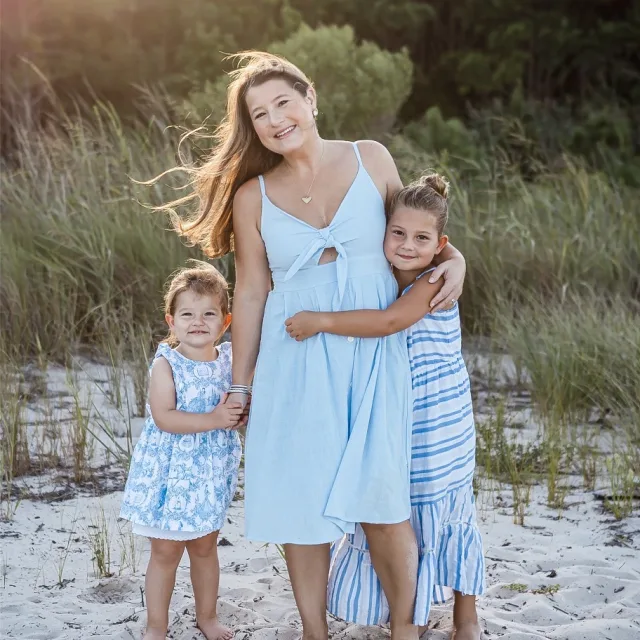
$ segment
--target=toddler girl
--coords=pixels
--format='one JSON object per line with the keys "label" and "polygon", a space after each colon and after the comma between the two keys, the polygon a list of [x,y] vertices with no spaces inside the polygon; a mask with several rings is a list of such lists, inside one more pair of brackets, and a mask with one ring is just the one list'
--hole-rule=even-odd
{"label": "toddler girl", "polygon": [[[475,433],[469,379],[461,352],[461,332],[457,303],[449,310],[429,314],[430,302],[442,285],[423,276],[433,270],[431,263],[448,242],[444,229],[448,217],[447,182],[440,176],[432,173],[397,193],[390,206],[384,249],[399,284],[401,297],[385,310],[369,310],[328,313],[301,312],[286,321],[287,332],[298,341],[322,332],[363,338],[386,336],[406,329],[414,395],[411,462],[411,522],[417,538],[419,557],[414,625],[427,626],[431,601],[441,601],[443,585],[454,590],[454,640],[480,640],[480,632],[474,598],[484,590],[484,563],[481,537],[477,527],[472,485],[475,463]],[[328,609],[333,615],[358,624],[380,624],[389,622],[389,607],[373,569],[362,529],[358,527],[355,534],[346,536],[334,551],[329,582]]]}
{"label": "toddler girl", "polygon": [[146,574],[147,625],[144,640],[165,640],[168,626],[168,613],[177,568],[185,548],[189,554],[191,579],[194,591],[197,625],[208,640],[230,640],[234,634],[218,622],[216,611],[219,577],[217,537],[229,505],[235,493],[241,448],[237,427],[242,417],[242,405],[223,403],[231,382],[231,343],[215,345],[230,324],[228,284],[216,269],[204,262],[195,267],[183,269],[171,278],[165,298],[165,318],[170,330],[169,336],[157,349],[151,368],[147,422],[134,451],[119,517],[132,521],[133,533],[151,538],[151,554]]}

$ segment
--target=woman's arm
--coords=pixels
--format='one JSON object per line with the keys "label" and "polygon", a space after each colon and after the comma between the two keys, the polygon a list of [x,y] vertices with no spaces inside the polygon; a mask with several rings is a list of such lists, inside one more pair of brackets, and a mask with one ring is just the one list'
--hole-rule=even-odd
{"label": "woman's arm", "polygon": [[189,434],[205,432],[217,429],[230,429],[236,427],[243,411],[241,403],[221,403],[210,413],[196,413],[177,410],[175,388],[171,366],[165,358],[158,358],[153,365],[151,373],[149,391],[149,404],[154,422],[159,429],[166,432],[177,434]]}
{"label": "woman's arm", "polygon": [[460,297],[462,293],[466,271],[466,262],[462,254],[455,247],[448,243],[440,253],[433,260],[438,265],[429,278],[430,282],[437,282],[440,278],[444,278],[444,284],[439,292],[431,301],[431,313],[450,308]]}
{"label": "woman's arm", "polygon": [[384,310],[364,310],[340,312],[300,312],[285,322],[286,329],[290,336],[298,341],[304,340],[318,333],[330,333],[338,335],[370,338],[387,336],[403,330],[413,325],[430,312],[430,302],[442,285],[442,281],[432,283],[424,276],[416,282],[409,291]]}
{"label": "woman's arm", "polygon": [[[261,205],[260,189],[256,180],[252,180],[241,187],[235,195],[233,209],[233,220],[236,278],[233,301],[233,317],[232,324],[233,346],[232,384],[251,385],[258,354],[263,317],[267,296],[271,288],[271,280],[266,251],[259,228]],[[228,400],[246,403],[247,397],[240,394],[231,394]]]}

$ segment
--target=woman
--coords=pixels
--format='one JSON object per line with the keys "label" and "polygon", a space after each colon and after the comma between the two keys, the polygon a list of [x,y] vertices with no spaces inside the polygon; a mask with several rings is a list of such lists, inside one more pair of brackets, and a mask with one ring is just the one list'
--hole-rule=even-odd
{"label": "woman", "polygon": [[[250,539],[283,544],[296,602],[302,619],[304,640],[326,640],[328,634],[325,608],[330,544],[361,523],[368,540],[374,566],[390,604],[393,640],[417,639],[417,629],[412,624],[417,564],[415,537],[409,524],[410,376],[405,341],[400,334],[381,339],[354,339],[321,334],[300,344],[287,337],[284,320],[301,310],[341,310],[385,307],[396,299],[397,286],[382,251],[385,226],[385,203],[402,185],[393,161],[384,146],[371,141],[355,143],[322,140],[316,128],[316,94],[308,78],[290,62],[271,54],[252,52],[239,56],[246,64],[235,72],[228,91],[227,115],[217,133],[219,144],[208,162],[197,173],[197,193],[202,204],[197,218],[179,229],[214,257],[229,252],[233,232],[236,267],[233,326],[233,401],[247,402],[248,387],[255,373],[245,461],[246,534]],[[464,276],[464,259],[451,247],[434,276],[447,278],[442,293],[435,301],[437,309],[459,296]]]}

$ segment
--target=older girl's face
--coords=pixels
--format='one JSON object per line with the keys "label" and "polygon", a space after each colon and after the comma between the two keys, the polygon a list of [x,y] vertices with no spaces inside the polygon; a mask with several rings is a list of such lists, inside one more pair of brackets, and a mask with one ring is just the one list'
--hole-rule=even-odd
{"label": "older girl's face", "polygon": [[387,259],[398,271],[422,271],[430,265],[435,255],[439,254],[447,243],[447,236],[439,234],[437,227],[437,215],[427,211],[417,210],[400,204],[393,212],[388,221],[384,243],[384,251]]}
{"label": "older girl's face", "polygon": [[289,83],[281,79],[273,79],[249,89],[246,95],[246,103],[249,115],[259,139],[265,147],[279,154],[284,155],[300,148],[307,139],[308,135],[315,129],[315,123],[312,111],[315,107],[315,93],[310,88],[305,96],[291,87]]}

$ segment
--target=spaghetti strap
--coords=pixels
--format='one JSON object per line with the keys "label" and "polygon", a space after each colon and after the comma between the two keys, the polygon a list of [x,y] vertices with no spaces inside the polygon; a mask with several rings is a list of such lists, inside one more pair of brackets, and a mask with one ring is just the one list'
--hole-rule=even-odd
{"label": "spaghetti strap", "polygon": [[434,266],[431,266],[418,275],[413,282],[405,287],[405,288],[402,292],[403,294],[410,290],[417,281],[427,274],[432,272],[438,267]]}
{"label": "spaghetti strap", "polygon": [[425,270],[416,277],[416,281],[424,276],[428,273],[430,273],[434,271],[437,267],[435,266],[431,266]]}
{"label": "spaghetti strap", "polygon": [[357,142],[352,142],[356,156],[358,160],[359,165],[363,166],[362,158],[361,157]]}
{"label": "spaghetti strap", "polygon": [[262,197],[264,198],[266,197],[266,193],[263,175],[258,175],[258,176],[260,187]]}

